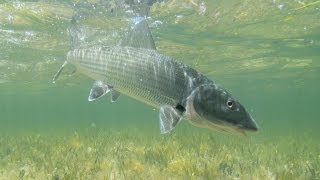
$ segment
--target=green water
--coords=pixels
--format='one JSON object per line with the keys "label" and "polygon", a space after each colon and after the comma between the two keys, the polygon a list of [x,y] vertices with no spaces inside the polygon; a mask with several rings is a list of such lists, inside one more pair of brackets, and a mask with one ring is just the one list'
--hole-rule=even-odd
{"label": "green water", "polygon": [[78,73],[72,74],[73,68],[69,66],[54,85],[51,81],[53,76],[62,64],[69,49],[68,28],[71,17],[78,12],[85,12],[86,17],[79,22],[83,28],[87,44],[115,44],[123,35],[123,30],[128,28],[127,17],[123,11],[115,8],[113,12],[107,7],[100,6],[99,2],[93,0],[84,5],[76,5],[81,1],[4,1],[0,3],[0,179],[196,179],[320,179],[319,109],[320,75],[320,1],[256,1],[252,0],[240,1],[225,1],[177,0],[154,4],[148,20],[158,51],[175,58],[193,67],[222,85],[244,104],[260,126],[259,132],[242,137],[197,128],[185,122],[179,124],[175,131],[167,135],[159,135],[158,110],[125,96],[121,96],[116,103],[111,103],[108,96],[93,102],[87,102],[87,96],[94,81]]}

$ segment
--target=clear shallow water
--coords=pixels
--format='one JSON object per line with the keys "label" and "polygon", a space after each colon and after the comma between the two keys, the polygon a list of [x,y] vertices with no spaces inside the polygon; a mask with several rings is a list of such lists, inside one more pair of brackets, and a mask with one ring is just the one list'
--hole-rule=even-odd
{"label": "clear shallow water", "polygon": [[[319,131],[318,103],[320,88],[320,64],[318,60],[320,56],[320,13],[318,1],[185,1],[167,1],[152,6],[148,20],[158,50],[187,64],[210,77],[226,88],[247,107],[260,126],[259,132],[244,138],[220,134],[215,132],[199,129],[183,122],[172,135],[164,136],[158,134],[158,111],[122,95],[115,104],[109,103],[108,97],[92,103],[87,102],[87,97],[93,81],[77,73],[70,75],[73,67],[68,67],[55,85],[51,83],[52,77],[61,65],[70,46],[67,29],[74,14],[78,13],[84,16],[78,20],[82,40],[76,43],[91,44],[116,44],[130,25],[127,13],[113,5],[95,5],[95,1],[84,3],[50,1],[33,2],[29,1],[0,2],[0,126],[2,137],[0,141],[0,177],[51,178],[56,176],[60,178],[124,178],[128,177],[141,178],[156,177],[159,173],[166,177],[181,178],[185,177],[216,178],[237,177],[268,178],[277,177],[281,179],[296,177],[303,179],[319,178],[320,149],[318,141]],[[84,163],[80,163],[66,151],[70,149],[82,159]],[[50,159],[51,163],[44,168],[40,166]],[[112,147],[118,147],[119,153],[112,151]],[[54,152],[65,152],[66,157]],[[97,157],[104,160],[94,163]],[[94,149],[88,156],[88,148]],[[200,171],[199,164],[206,167]],[[26,153],[26,157],[18,156]],[[188,157],[182,158],[185,153]]]}

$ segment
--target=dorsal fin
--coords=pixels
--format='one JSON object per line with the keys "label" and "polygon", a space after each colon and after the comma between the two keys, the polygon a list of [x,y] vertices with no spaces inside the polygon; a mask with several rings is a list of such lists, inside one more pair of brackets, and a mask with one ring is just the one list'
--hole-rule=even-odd
{"label": "dorsal fin", "polygon": [[143,17],[137,16],[139,17],[135,17],[131,18],[131,20],[134,24],[129,31],[124,39],[122,39],[120,46],[128,46],[136,48],[141,48],[157,50],[150,30],[147,23],[146,18],[147,17]]}

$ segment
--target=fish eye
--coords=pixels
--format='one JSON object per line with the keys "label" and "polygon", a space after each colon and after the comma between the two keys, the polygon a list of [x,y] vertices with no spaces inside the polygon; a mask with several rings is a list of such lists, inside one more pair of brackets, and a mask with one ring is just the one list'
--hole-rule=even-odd
{"label": "fish eye", "polygon": [[228,99],[226,103],[226,104],[229,109],[234,110],[235,108],[235,104],[233,100],[232,99]]}

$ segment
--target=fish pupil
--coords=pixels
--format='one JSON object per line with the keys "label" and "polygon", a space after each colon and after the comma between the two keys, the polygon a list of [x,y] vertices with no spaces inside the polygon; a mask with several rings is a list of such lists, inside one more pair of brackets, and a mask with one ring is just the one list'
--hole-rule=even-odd
{"label": "fish pupil", "polygon": [[232,108],[234,104],[232,100],[228,100],[227,102],[227,106],[230,108]]}

